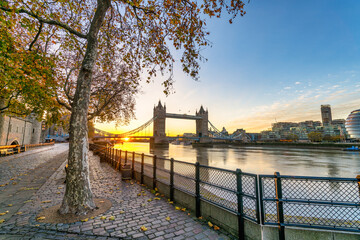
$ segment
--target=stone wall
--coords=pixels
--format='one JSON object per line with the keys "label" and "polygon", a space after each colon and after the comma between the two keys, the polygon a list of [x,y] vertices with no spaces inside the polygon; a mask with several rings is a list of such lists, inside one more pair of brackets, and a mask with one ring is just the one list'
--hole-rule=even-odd
{"label": "stone wall", "polygon": [[5,145],[18,144],[22,145],[27,144],[37,144],[40,142],[41,126],[41,122],[34,120],[24,119],[16,117],[3,115],[0,118],[0,145]]}

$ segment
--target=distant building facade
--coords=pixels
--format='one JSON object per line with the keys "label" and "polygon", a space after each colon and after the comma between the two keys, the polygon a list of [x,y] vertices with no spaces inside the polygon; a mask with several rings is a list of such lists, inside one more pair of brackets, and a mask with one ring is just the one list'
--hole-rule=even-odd
{"label": "distant building facade", "polygon": [[358,109],[353,111],[352,111],[348,117],[347,117],[345,125],[347,130],[348,131],[351,138],[356,139],[360,139],[360,109]]}
{"label": "distant building facade", "polygon": [[321,105],[321,114],[323,126],[329,125],[333,122],[332,121],[331,106],[327,104],[328,105]]}
{"label": "distant building facade", "polygon": [[33,144],[37,144],[40,142],[42,131],[42,123],[38,121],[32,116],[25,118],[21,118],[13,116],[8,116],[0,113],[0,145],[16,145]]}

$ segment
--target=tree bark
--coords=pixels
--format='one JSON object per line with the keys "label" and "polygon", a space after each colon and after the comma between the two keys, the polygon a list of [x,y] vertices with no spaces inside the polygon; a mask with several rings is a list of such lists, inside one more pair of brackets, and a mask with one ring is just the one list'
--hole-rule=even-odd
{"label": "tree bark", "polygon": [[105,17],[106,13],[110,6],[110,0],[97,0],[97,8],[87,35],[87,48],[77,80],[77,84],[73,102],[69,133],[70,136],[69,143],[68,168],[66,178],[66,189],[61,208],[59,210],[60,214],[69,214],[84,215],[90,210],[96,208],[93,198],[89,176],[88,149],[88,144],[87,119],[93,68],[96,62],[98,45],[98,34]]}

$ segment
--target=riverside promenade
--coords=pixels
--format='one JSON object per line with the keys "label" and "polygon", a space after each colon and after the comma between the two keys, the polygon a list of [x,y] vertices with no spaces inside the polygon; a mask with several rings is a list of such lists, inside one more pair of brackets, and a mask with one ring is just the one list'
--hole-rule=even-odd
{"label": "riverside promenade", "polygon": [[5,220],[0,226],[0,239],[233,239],[234,237],[228,234],[221,229],[217,231],[209,227],[207,222],[195,218],[193,214],[185,209],[176,210],[182,207],[171,203],[160,196],[156,196],[147,189],[132,181],[125,182],[121,180],[121,174],[106,163],[100,163],[99,158],[89,153],[91,186],[95,197],[109,199],[112,203],[112,207],[106,212],[92,219],[68,224],[59,223],[53,224],[36,222],[36,216],[42,209],[60,204],[65,190],[65,173],[64,169],[68,148],[68,144],[57,144],[53,146],[37,148],[27,152],[7,157],[0,158],[0,213],[5,213],[0,218]]}

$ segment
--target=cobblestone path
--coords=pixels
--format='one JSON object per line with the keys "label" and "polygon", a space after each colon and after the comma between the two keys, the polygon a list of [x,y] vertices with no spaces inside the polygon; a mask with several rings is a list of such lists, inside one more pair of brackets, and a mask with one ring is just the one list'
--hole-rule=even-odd
{"label": "cobblestone path", "polygon": [[103,214],[85,222],[78,222],[70,224],[48,224],[36,222],[35,216],[42,208],[60,204],[64,193],[64,187],[63,180],[65,176],[64,167],[65,161],[57,170],[29,201],[24,204],[18,211],[23,213],[19,215],[14,214],[11,218],[0,225],[0,239],[36,239],[231,239],[232,237],[221,230],[217,231],[210,228],[206,222],[202,222],[198,220],[191,214],[186,211],[176,210],[175,206],[160,196],[155,196],[150,190],[131,181],[127,182],[121,181],[121,175],[106,163],[100,163],[98,156],[93,156],[90,152],[90,171],[92,188],[95,197],[111,199],[113,205],[108,211]]}

